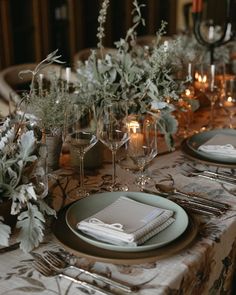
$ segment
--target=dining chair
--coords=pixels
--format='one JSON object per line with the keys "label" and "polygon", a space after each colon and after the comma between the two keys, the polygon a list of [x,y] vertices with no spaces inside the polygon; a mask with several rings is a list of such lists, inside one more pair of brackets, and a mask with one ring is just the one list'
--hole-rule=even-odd
{"label": "dining chair", "polygon": [[[19,64],[8,67],[0,71],[0,97],[7,102],[11,101],[12,97],[17,98],[17,90],[23,90],[28,89],[32,78],[32,75],[29,73],[23,75],[25,76],[21,77],[19,75],[20,71],[30,70],[34,70],[37,65],[36,63],[27,63],[23,64]],[[61,65],[56,64],[52,64],[44,68],[40,73],[42,73],[46,80],[52,73],[64,80],[67,80],[66,73],[66,69]],[[75,73],[71,72],[70,76],[71,82],[76,82],[77,78]],[[15,103],[17,102],[19,101],[15,101]]]}
{"label": "dining chair", "polygon": [[[153,47],[155,45],[156,39],[156,35],[139,35],[141,36],[137,36],[136,40],[136,44],[140,46],[146,46]],[[172,38],[168,36],[162,36],[160,40],[160,43],[158,44],[162,44],[166,41],[168,41]]]}
{"label": "dining chair", "polygon": [[[73,60],[73,64],[75,69],[77,68],[78,62],[79,61],[83,62],[87,60],[91,54],[92,52],[92,50],[96,50],[99,58],[101,55],[99,50],[100,49],[92,47],[94,48],[86,48],[82,49],[75,53]],[[103,52],[105,54],[110,53],[108,54],[113,54],[117,52],[117,49],[109,47],[104,47]]]}

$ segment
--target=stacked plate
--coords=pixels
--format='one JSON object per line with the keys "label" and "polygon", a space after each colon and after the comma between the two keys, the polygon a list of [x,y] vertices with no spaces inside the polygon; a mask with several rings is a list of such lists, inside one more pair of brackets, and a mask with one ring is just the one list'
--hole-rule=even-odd
{"label": "stacked plate", "polygon": [[[62,212],[59,216],[53,227],[53,231],[57,239],[67,248],[78,255],[96,259],[98,261],[106,261],[116,263],[138,263],[156,260],[156,259],[173,253],[181,249],[190,243],[196,235],[197,231],[197,227],[189,217],[183,208],[171,201],[160,196],[138,192],[110,192],[92,195],[86,198],[76,201]],[[83,233],[77,229],[77,223],[91,216],[117,200],[121,195],[146,204],[162,208],[171,210],[175,212],[174,216],[175,220],[170,226],[150,239],[140,246],[119,246],[100,241]]]}
{"label": "stacked plate", "polygon": [[[197,160],[198,160],[212,164],[233,168],[236,164],[236,156],[234,157],[226,155],[220,155],[216,153],[215,154],[199,150],[199,147],[203,145],[211,140],[217,136],[219,138],[221,137],[224,144],[231,144],[236,147],[236,130],[232,129],[217,129],[213,130],[201,132],[190,137],[183,142],[182,147],[184,152],[189,156]],[[228,139],[228,142],[225,141]]]}

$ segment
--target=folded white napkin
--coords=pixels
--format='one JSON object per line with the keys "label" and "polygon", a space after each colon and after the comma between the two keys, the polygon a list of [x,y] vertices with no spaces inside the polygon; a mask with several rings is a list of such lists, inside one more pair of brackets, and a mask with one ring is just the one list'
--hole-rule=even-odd
{"label": "folded white napkin", "polygon": [[99,240],[112,244],[119,245],[136,246],[141,244],[169,226],[175,219],[172,217],[174,213],[173,211],[141,203],[124,196],[121,196],[114,202],[95,214],[81,221],[77,224],[77,228],[83,232]]}
{"label": "folded white napkin", "polygon": [[210,153],[216,155],[225,156],[235,158],[236,156],[236,140],[235,136],[222,134],[216,134],[216,135],[202,145],[198,147],[198,150],[201,151],[208,153]]}

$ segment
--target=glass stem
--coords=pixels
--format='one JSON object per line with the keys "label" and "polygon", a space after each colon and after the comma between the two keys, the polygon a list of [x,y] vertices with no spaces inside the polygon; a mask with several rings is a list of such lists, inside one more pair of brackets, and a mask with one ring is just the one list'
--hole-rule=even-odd
{"label": "glass stem", "polygon": [[213,128],[213,124],[214,120],[213,122],[214,118],[214,107],[215,103],[212,101],[211,100],[210,111],[210,128]]}
{"label": "glass stem", "polygon": [[231,128],[232,130],[233,126],[233,115],[231,111],[229,114],[229,128]]}
{"label": "glass stem", "polygon": [[113,185],[115,185],[116,181],[116,150],[112,150],[112,164],[113,168],[112,181]]}
{"label": "glass stem", "polygon": [[83,189],[84,187],[84,155],[80,155],[80,188]]}

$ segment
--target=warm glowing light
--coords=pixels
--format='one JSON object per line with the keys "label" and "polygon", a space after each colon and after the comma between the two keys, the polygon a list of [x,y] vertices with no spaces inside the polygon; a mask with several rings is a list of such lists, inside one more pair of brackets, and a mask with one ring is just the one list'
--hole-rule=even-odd
{"label": "warm glowing light", "polygon": [[191,94],[191,91],[188,89],[185,90],[185,95],[188,96],[192,95]]}
{"label": "warm glowing light", "polygon": [[136,130],[140,128],[140,127],[139,123],[136,121],[130,121],[128,125],[129,133],[131,130],[134,134],[135,133],[138,131]]}
{"label": "warm glowing light", "polygon": [[207,79],[207,76],[206,75],[202,76],[203,75],[198,75],[198,79],[197,77],[198,82],[202,83],[206,83]]}

